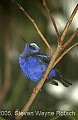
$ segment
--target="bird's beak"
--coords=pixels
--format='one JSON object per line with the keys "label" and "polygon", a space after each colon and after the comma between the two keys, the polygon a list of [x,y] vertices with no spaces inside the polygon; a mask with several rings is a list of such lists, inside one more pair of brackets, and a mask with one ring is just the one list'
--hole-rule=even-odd
{"label": "bird's beak", "polygon": [[27,42],[24,37],[20,36],[23,41],[24,41],[25,45],[27,45]]}

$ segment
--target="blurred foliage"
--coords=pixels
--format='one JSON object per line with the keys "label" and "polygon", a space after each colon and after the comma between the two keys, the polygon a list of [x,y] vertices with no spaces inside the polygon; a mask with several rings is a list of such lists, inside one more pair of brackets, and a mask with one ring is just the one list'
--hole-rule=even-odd
{"label": "blurred foliage", "polygon": [[[40,38],[37,32],[32,24],[19,9],[11,0],[0,0],[0,91],[4,85],[5,82],[5,92],[3,101],[1,101],[0,105],[0,110],[11,110],[13,115],[14,115],[15,110],[17,109],[21,110],[26,103],[31,94],[33,89],[36,84],[24,77],[18,63],[18,59],[20,54],[23,50],[24,46],[24,44],[20,37],[21,36],[23,36],[26,40],[28,43],[35,42],[41,48],[41,52],[45,53],[46,55],[47,49],[47,48],[43,41]],[[51,46],[52,45],[56,46],[57,43],[56,36],[55,34],[48,33],[47,27],[48,25],[48,21],[47,16],[42,6],[42,0],[28,0],[30,1],[24,0],[17,0],[17,2],[18,2],[23,6],[36,22],[38,26],[43,34],[48,40]],[[48,94],[44,87],[39,93],[37,96],[30,109],[30,111],[35,111],[39,110],[44,111],[56,111],[57,109],[57,104],[62,101],[66,99],[64,98],[58,98],[52,95]],[[71,57],[70,54],[67,54],[61,61],[57,66],[59,69],[64,75],[65,76],[74,83],[75,83],[78,78],[78,71],[77,73],[78,65],[78,58],[76,59]],[[37,120],[58,120],[78,120],[78,115],[71,117],[67,117],[51,116],[47,117],[27,116],[27,120],[32,120],[30,119]],[[53,13],[58,13],[60,12],[66,17],[64,14],[63,7],[62,9],[60,1],[53,0],[52,2],[51,0],[49,1],[47,0],[48,5]],[[12,117],[6,116],[2,118],[0,116],[0,120],[6,120],[4,119],[10,120],[15,118]],[[69,32],[66,37],[66,41],[72,33],[73,32]],[[77,36],[73,42],[76,42],[78,39],[78,37]],[[6,89],[7,83],[8,85],[8,89]],[[7,68],[6,68],[6,64],[8,64]],[[5,68],[7,71],[5,74]],[[73,110],[75,111],[75,109],[73,106]],[[78,48],[76,48],[77,49],[78,51]],[[72,70],[71,68],[72,65]],[[6,75],[8,74],[9,76]],[[7,79],[8,81],[5,80]],[[1,100],[1,96],[0,98]]]}
{"label": "blurred foliage", "polygon": [[6,120],[1,117],[0,118],[0,119],[1,120]]}

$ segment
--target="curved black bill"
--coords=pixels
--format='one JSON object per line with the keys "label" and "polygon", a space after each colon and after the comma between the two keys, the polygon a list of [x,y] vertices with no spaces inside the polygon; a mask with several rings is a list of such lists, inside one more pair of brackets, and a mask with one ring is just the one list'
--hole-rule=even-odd
{"label": "curved black bill", "polygon": [[27,45],[27,42],[23,36],[20,36],[22,40],[23,40],[26,45]]}

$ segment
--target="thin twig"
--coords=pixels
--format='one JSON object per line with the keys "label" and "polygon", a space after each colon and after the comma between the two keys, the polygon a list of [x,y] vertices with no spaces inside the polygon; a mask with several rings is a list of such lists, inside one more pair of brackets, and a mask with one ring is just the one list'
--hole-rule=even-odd
{"label": "thin twig", "polygon": [[78,3],[71,15],[65,27],[61,36],[61,41],[63,41],[68,31],[68,29],[76,13],[78,9]]}
{"label": "thin twig", "polygon": [[54,52],[45,38],[39,29],[35,21],[34,22],[34,18],[33,20],[32,17],[25,11],[23,7],[14,0],[12,1],[18,6],[21,11],[22,9],[22,11],[25,15],[32,23],[36,29],[38,33],[41,38],[45,43],[51,52],[53,55],[54,53]]}
{"label": "thin twig", "polygon": [[[63,45],[62,50],[64,50],[64,48],[68,46],[72,41],[74,38],[78,33],[78,27],[76,30],[71,36],[65,44]],[[53,66],[54,68],[55,66],[64,56],[67,52],[68,50],[68,52],[74,47],[72,46],[65,51],[64,52],[55,62]],[[74,46],[75,47],[77,43],[75,43]],[[70,48],[71,48],[71,49],[70,50]]]}
{"label": "thin twig", "polygon": [[[64,48],[68,46],[72,41],[77,34],[78,34],[78,27],[76,30],[71,36],[65,44],[63,45],[62,50],[64,50]],[[53,66],[54,68],[56,64],[62,59],[66,52],[67,50],[69,53],[68,49],[69,51],[69,47],[60,57],[56,60]],[[74,46],[76,44],[75,42]]]}
{"label": "thin twig", "polygon": [[57,63],[65,56],[68,52],[76,46],[78,45],[78,42],[76,43],[63,52],[63,53],[55,62],[53,66],[53,69]]}
{"label": "thin twig", "polygon": [[55,29],[58,40],[58,44],[61,45],[61,41],[60,37],[59,32],[54,19],[52,15],[51,14],[50,10],[47,5],[45,0],[43,0],[43,5],[46,11],[46,12],[51,19],[53,25]]}
{"label": "thin twig", "polygon": [[68,44],[70,44],[74,38],[78,33],[78,28],[77,28],[74,33],[73,33],[69,39],[63,46],[64,49],[67,45],[68,47]]}

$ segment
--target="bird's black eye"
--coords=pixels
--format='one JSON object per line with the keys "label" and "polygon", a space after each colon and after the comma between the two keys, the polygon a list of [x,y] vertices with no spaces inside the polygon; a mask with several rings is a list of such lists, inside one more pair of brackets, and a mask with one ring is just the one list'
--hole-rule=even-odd
{"label": "bird's black eye", "polygon": [[29,45],[30,49],[35,50],[35,47],[31,45]]}

